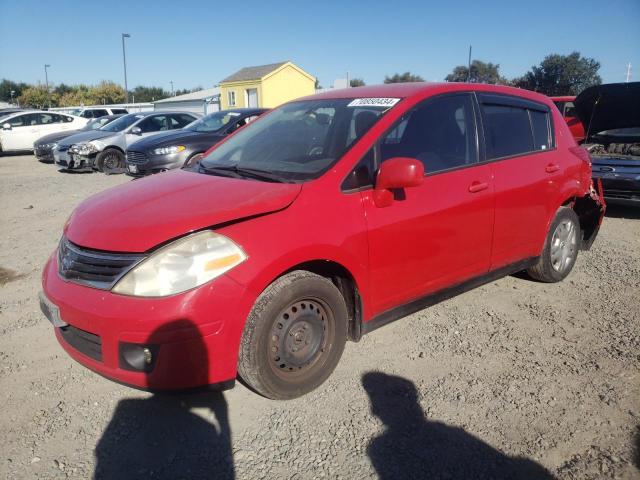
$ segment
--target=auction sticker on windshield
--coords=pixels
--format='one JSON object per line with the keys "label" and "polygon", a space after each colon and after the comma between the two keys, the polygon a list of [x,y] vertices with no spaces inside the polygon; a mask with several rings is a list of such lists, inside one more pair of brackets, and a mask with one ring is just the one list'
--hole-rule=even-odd
{"label": "auction sticker on windshield", "polygon": [[398,98],[359,98],[351,101],[347,106],[350,107],[363,107],[367,106],[382,107],[391,107],[401,100]]}

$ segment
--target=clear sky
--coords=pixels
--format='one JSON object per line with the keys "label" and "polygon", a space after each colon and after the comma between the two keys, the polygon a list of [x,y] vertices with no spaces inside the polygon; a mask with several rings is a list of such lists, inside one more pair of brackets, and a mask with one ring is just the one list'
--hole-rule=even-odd
{"label": "clear sky", "polygon": [[511,78],[522,74],[550,53],[567,54],[575,50],[602,63],[600,73],[605,83],[624,81],[627,63],[632,62],[632,80],[640,81],[640,0],[626,0],[450,1],[404,0],[338,1],[326,0],[322,2],[269,0],[257,1],[131,1],[110,0],[60,1],[0,0],[0,77],[27,82],[44,82],[44,63],[50,64],[49,80],[54,83],[95,83],[104,79],[123,83],[121,32],[127,32],[127,60],[129,89],[137,85],[158,86],[170,91],[170,80],[175,88],[210,87],[241,67],[291,60],[318,78],[323,86],[330,86],[334,79],[347,76],[363,78],[368,84],[382,83],[385,75],[407,71],[418,74],[431,81],[441,81],[456,65],[466,64],[469,44],[473,44],[473,58],[501,64],[501,75]]}

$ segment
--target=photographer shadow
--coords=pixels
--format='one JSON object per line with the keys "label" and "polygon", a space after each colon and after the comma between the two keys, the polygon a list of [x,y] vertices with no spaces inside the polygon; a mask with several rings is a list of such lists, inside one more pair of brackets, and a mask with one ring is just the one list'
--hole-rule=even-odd
{"label": "photographer shadow", "polygon": [[[96,465],[94,475],[95,480],[128,479],[203,479],[230,480],[235,477],[227,403],[222,392],[201,392],[197,393],[165,394],[157,393],[148,398],[124,399],[119,402],[109,423],[95,449]],[[167,324],[152,334],[148,343],[153,343],[155,338],[166,338],[168,333],[195,327],[191,323],[182,320]],[[184,353],[198,363],[198,368],[204,368],[203,376],[207,374],[206,349],[204,343],[193,347],[193,342],[189,342],[189,351]],[[153,389],[152,381],[149,388]]]}
{"label": "photographer shadow", "polygon": [[489,479],[530,479],[542,480],[555,478],[543,467],[530,459],[507,456],[461,428],[449,426],[443,423],[427,420],[419,403],[417,391],[412,382],[401,377],[389,375],[379,372],[369,372],[362,376],[362,383],[371,401],[371,412],[384,423],[386,430],[370,442],[367,453],[381,480],[401,479]]}

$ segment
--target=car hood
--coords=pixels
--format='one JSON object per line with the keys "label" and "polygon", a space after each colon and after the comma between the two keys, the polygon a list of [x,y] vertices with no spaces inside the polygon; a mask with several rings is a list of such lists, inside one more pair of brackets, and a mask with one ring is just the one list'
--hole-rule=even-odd
{"label": "car hood", "polygon": [[65,138],[78,133],[80,130],[72,130],[70,131],[65,131],[52,133],[39,138],[35,143],[37,145],[41,145],[58,141]]}
{"label": "car hood", "polygon": [[188,130],[176,130],[174,131],[164,132],[141,139],[130,145],[129,149],[137,151],[145,151],[160,147],[175,145],[179,143],[184,143],[188,145],[190,142],[202,140],[205,136],[215,137],[215,135],[208,133],[201,133]]}
{"label": "car hood", "polygon": [[63,139],[63,141],[59,142],[59,146],[69,146],[75,144],[86,142],[103,138],[109,137],[117,134],[119,132],[109,132],[97,130],[98,131],[81,132],[71,136]]}
{"label": "car hood", "polygon": [[145,252],[163,243],[191,232],[228,222],[281,210],[289,206],[301,191],[302,184],[273,183],[216,176],[181,170],[174,170],[127,183],[99,193],[82,202],[75,210],[65,225],[64,232],[70,241],[83,247],[114,252]]}
{"label": "car hood", "polygon": [[635,127],[640,127],[640,81],[630,83],[618,83],[593,86],[584,90],[581,94],[577,96],[574,102],[577,114],[584,126],[591,134],[613,129]]}

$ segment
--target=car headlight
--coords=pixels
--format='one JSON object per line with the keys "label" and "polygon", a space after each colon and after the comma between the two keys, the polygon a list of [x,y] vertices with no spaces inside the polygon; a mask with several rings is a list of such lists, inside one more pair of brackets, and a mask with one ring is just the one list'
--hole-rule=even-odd
{"label": "car headlight", "polygon": [[186,147],[182,145],[176,145],[174,146],[162,147],[154,149],[152,152],[155,155],[162,155],[173,154],[178,153],[185,150]]}
{"label": "car headlight", "polygon": [[52,150],[56,148],[58,144],[54,142],[55,143],[48,143],[36,145],[38,148],[43,149],[50,149]]}
{"label": "car headlight", "polygon": [[146,297],[161,297],[180,293],[201,285],[218,277],[247,259],[245,252],[229,238],[211,231],[203,231],[175,241],[155,252],[127,273],[114,287],[112,291],[119,294]]}
{"label": "car headlight", "polygon": [[95,153],[99,151],[97,147],[92,143],[83,143],[77,144],[72,146],[70,150],[75,153],[82,155],[89,155]]}

